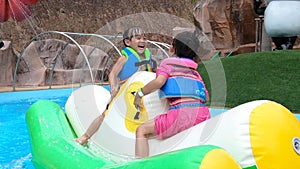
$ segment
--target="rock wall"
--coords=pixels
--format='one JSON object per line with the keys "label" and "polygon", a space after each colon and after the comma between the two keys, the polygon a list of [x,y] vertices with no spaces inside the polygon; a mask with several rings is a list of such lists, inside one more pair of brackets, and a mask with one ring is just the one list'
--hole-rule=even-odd
{"label": "rock wall", "polygon": [[[149,39],[167,43],[171,43],[171,38],[177,27],[186,28],[190,29],[196,26],[200,34],[201,46],[200,56],[205,60],[209,59],[219,51],[224,55],[250,52],[254,52],[255,44],[255,14],[253,8],[253,0],[228,0],[224,1],[214,0],[203,0],[199,1],[183,0],[176,0],[172,1],[162,0],[155,1],[151,0],[140,1],[132,0],[117,1],[85,0],[53,0],[49,1],[41,0],[34,4],[29,6],[33,13],[31,17],[21,22],[17,22],[11,19],[4,23],[0,23],[0,38],[11,43],[0,51],[0,70],[6,73],[0,74],[0,86],[12,85],[13,77],[17,58],[22,50],[33,37],[37,38],[31,43],[20,62],[17,72],[17,78],[18,85],[32,85],[65,84],[79,82],[83,79],[90,82],[89,71],[81,69],[77,64],[82,65],[82,61],[76,59],[80,56],[80,51],[74,44],[65,49],[60,58],[56,58],[66,43],[70,43],[70,39],[63,37],[58,34],[44,34],[38,37],[36,36],[48,31],[71,32],[90,34],[104,34],[114,36],[121,35],[126,28],[133,25],[138,25],[143,27],[148,33]],[[99,77],[104,73],[103,79],[107,81],[107,76],[113,64],[118,57],[118,53],[111,46],[106,50],[103,44],[100,51],[97,47],[96,53],[101,55],[95,63],[100,65],[94,65],[92,72],[95,74],[95,79],[99,81]],[[98,40],[88,37],[75,38],[85,50],[89,51],[98,45]],[[152,48],[158,60],[162,59],[164,55],[156,48]],[[119,50],[123,47],[120,38],[115,43]],[[110,62],[106,66],[102,67],[104,62]],[[53,68],[54,63],[58,64]],[[53,74],[50,69],[54,69]],[[83,76],[81,72],[85,72]],[[52,81],[49,77],[53,77]]]}
{"label": "rock wall", "polygon": [[158,12],[171,14],[192,22],[193,16],[193,8],[195,4],[192,0],[177,0],[173,1],[161,0],[145,0],[141,1],[133,0],[112,0],[108,1],[98,0],[39,0],[37,3],[29,6],[33,13],[33,15],[28,19],[21,22],[17,22],[11,19],[9,21],[0,24],[0,38],[7,40],[12,42],[14,48],[16,48],[18,52],[23,48],[24,44],[30,40],[30,38],[42,32],[53,30],[67,32],[90,33],[95,33],[103,26],[119,18],[133,14],[144,12]]}
{"label": "rock wall", "polygon": [[[82,53],[76,45],[72,44],[68,44],[64,41],[55,39],[47,39],[45,40],[35,41],[30,44],[26,49],[22,56],[21,66],[18,70],[17,85],[33,85],[37,86],[52,85],[63,85],[84,82],[92,82],[92,78],[99,77],[96,79],[99,83],[101,73],[105,70],[104,63],[108,58],[107,53],[102,51],[101,49],[95,48],[91,46],[81,45],[82,51],[85,53]],[[87,58],[88,62],[84,59]],[[92,72],[88,71],[91,70]]]}
{"label": "rock wall", "polygon": [[224,1],[212,0],[205,1],[200,1],[196,6],[194,13],[196,24],[208,37],[214,45],[216,49],[222,49],[235,48],[242,45],[255,42],[255,23],[254,18],[256,17],[253,8],[253,0],[228,0]]}
{"label": "rock wall", "polygon": [[[109,24],[122,17],[139,13],[153,12],[170,14],[188,21],[192,21],[193,15],[193,7],[195,3],[189,0],[168,1],[164,0],[153,1],[149,0],[142,1],[130,0],[121,1],[113,0],[109,1],[93,0],[55,0],[47,1],[41,0],[34,4],[29,6],[33,14],[27,19],[21,22],[17,22],[11,19],[6,22],[0,24],[0,39],[11,42],[10,49],[4,47],[0,52],[0,68],[2,72],[5,71],[5,74],[0,75],[0,86],[12,85],[13,74],[15,67],[17,57],[25,45],[29,42],[31,38],[43,32],[50,31],[74,32],[83,33],[96,33],[100,29],[106,26],[106,30],[112,28]],[[48,85],[51,67],[49,64],[53,63],[53,58],[46,57],[43,53],[48,49],[48,53],[57,54],[58,51],[51,52],[61,45],[60,41],[55,45],[48,42],[38,46],[36,43],[32,43],[29,52],[34,52],[34,54],[25,54],[18,69],[17,81],[19,85]],[[53,84],[65,84],[71,81],[76,81],[71,74],[67,64],[61,69],[56,68],[53,77]],[[131,22],[135,22],[135,20],[127,20],[129,23],[113,22],[114,35],[123,30]],[[52,36],[46,35],[37,40],[53,39],[55,38],[68,41],[56,35]],[[145,23],[146,15],[136,19]],[[82,44],[86,44],[87,38],[82,38]],[[65,55],[69,57],[74,56],[72,52]],[[74,49],[73,52],[78,52],[78,49]],[[166,22],[174,22],[171,20],[166,20]],[[36,58],[38,52],[40,58]],[[8,58],[6,53],[10,53]],[[65,72],[61,70],[66,70]]]}
{"label": "rock wall", "polygon": [[0,72],[1,70],[0,77],[0,86],[10,86],[12,83],[13,85],[13,78],[14,72],[16,65],[17,58],[13,51],[12,45],[10,41],[4,41],[4,45],[0,50]]}
{"label": "rock wall", "polygon": [[[150,0],[141,1],[131,0],[119,1],[113,0],[109,1],[91,0],[76,0],[72,1],[68,0],[55,0],[47,1],[39,0],[36,4],[30,5],[33,15],[28,19],[21,22],[17,22],[11,19],[6,22],[1,24],[0,38],[7,40],[12,42],[13,46],[17,51],[21,51],[24,45],[34,36],[42,32],[53,30],[67,32],[90,33],[95,33],[104,26],[120,18],[134,14],[150,12],[165,13],[176,16],[192,23],[195,22],[204,32],[210,39],[217,49],[230,48],[245,44],[250,43],[255,41],[255,24],[254,20],[255,16],[253,8],[253,0],[228,0],[224,1],[210,0],[193,1],[189,0],[177,0],[173,1],[161,0],[156,1]],[[123,30],[122,25],[127,23],[119,23],[114,25],[116,30]],[[172,20],[163,20],[165,26],[169,22],[172,26]],[[165,29],[170,30],[167,28],[158,28],[162,30]],[[146,18],[138,18],[142,20]],[[133,22],[131,19],[127,21]]]}

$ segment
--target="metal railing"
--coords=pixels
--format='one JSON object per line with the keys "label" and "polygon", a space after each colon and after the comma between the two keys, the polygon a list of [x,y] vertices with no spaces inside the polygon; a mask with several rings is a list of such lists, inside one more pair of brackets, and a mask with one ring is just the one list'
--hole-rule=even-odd
{"label": "metal railing", "polygon": [[[89,70],[90,77],[91,79],[91,83],[94,84],[95,82],[91,66],[88,59],[93,52],[97,47],[98,46],[94,46],[94,47],[88,55],[85,52],[81,46],[76,40],[83,37],[94,37],[99,38],[103,40],[112,46],[117,52],[119,56],[123,56],[122,55],[120,51],[117,47],[110,39],[117,38],[122,38],[122,36],[104,35],[95,34],[83,33],[63,32],[55,31],[48,31],[39,34],[33,37],[30,41],[25,44],[19,56],[18,57],[14,73],[13,80],[13,91],[17,90],[16,89],[17,73],[19,65],[24,54],[28,46],[34,41],[45,35],[52,35],[54,34],[61,35],[69,40],[62,48],[55,57],[54,61],[51,68],[49,80],[49,89],[53,88],[52,87],[53,77],[55,67],[58,60],[61,56],[63,52],[67,47],[68,45],[72,43],[77,46],[84,58],[86,64]],[[163,47],[169,49],[170,45],[161,42],[151,41],[147,41],[152,44],[158,48],[168,57],[169,57],[168,53],[163,49]],[[104,71],[103,69],[100,79],[103,83],[104,75]],[[104,69],[108,63],[108,58],[104,65]],[[82,74],[80,76],[80,87],[81,85]],[[31,73],[29,67],[26,62],[29,71],[29,75]],[[85,67],[85,65],[83,65],[82,69],[82,73],[83,71]],[[76,37],[71,37],[74,36]]]}

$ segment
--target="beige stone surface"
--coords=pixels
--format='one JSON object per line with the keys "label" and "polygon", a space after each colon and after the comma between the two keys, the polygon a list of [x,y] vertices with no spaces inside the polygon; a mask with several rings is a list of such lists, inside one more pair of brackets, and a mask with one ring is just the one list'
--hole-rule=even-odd
{"label": "beige stone surface", "polygon": [[18,56],[14,55],[11,42],[7,41],[4,41],[4,45],[0,50],[0,86],[4,86],[11,85],[13,81],[13,76],[15,68],[17,57]]}
{"label": "beige stone surface", "polygon": [[[28,44],[32,38],[45,32],[50,31],[70,32],[96,34],[121,35],[126,28],[133,25],[138,25],[144,27],[149,34],[149,39],[169,43],[171,42],[172,34],[176,27],[189,29],[194,27],[198,27],[199,38],[201,41],[201,49],[199,53],[203,60],[208,60],[218,52],[221,52],[221,56],[225,56],[230,53],[233,55],[243,53],[254,52],[255,43],[255,14],[253,8],[253,0],[236,0],[232,1],[212,0],[190,1],[192,0],[176,0],[172,1],[160,0],[155,1],[151,0],[138,1],[134,0],[129,0],[119,1],[113,0],[109,1],[91,0],[55,0],[47,1],[41,0],[29,6],[32,12],[32,16],[21,22],[17,22],[11,19],[6,22],[0,24],[0,38],[10,43],[0,50],[0,86],[8,86],[12,85],[15,68],[18,56],[22,53],[22,49],[28,45],[23,56],[19,61],[17,72],[17,86],[43,86],[51,83],[55,85],[63,85],[71,83],[86,82],[91,82],[90,72],[86,69],[87,65],[82,53],[77,46],[69,45],[64,49],[64,45],[70,41],[68,39],[57,34],[46,34],[35,39],[32,43]],[[118,57],[118,53],[110,46],[105,46],[102,41],[99,45],[98,40],[88,37],[81,37],[75,40],[81,45],[86,54],[92,52],[89,59],[96,83],[102,80],[107,80],[107,76],[112,66]],[[152,45],[151,49],[159,63],[165,57],[163,53]],[[122,43],[119,39],[114,42],[119,50],[122,48]],[[59,51],[63,51],[61,55],[58,58]],[[102,47],[94,50],[97,45]],[[55,62],[55,68],[52,67]],[[53,74],[50,73],[53,68]]]}

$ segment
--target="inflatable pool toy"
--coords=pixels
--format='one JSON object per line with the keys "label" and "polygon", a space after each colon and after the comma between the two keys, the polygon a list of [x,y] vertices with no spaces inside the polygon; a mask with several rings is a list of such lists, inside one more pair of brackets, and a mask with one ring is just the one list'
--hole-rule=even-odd
{"label": "inflatable pool toy", "polygon": [[298,20],[300,17],[300,0],[268,0],[269,2],[266,9],[264,13],[264,20],[266,31],[270,37],[287,37],[296,36],[300,35],[300,23]]}
{"label": "inflatable pool toy", "polygon": [[[134,93],[137,89],[142,87],[151,80],[155,78],[155,73],[149,72],[138,72],[131,77],[126,83],[121,86],[119,94],[111,102],[104,121],[99,130],[91,139],[89,143],[93,143],[89,146],[94,146],[101,149],[96,151],[104,150],[117,156],[134,158],[135,142],[135,130],[137,126],[149,119],[153,119],[158,114],[166,112],[168,108],[166,100],[162,101],[159,98],[158,92],[146,96],[143,100],[144,106],[145,108],[140,110],[139,120],[135,120],[134,117],[137,111],[134,105],[133,106]],[[94,86],[85,86],[78,90],[74,91],[67,101],[65,107],[67,116],[75,130],[77,135],[82,135],[88,127],[92,121],[104,111],[110,99],[110,94],[104,87],[92,85]],[[109,138],[115,138],[113,139],[108,139]]]}
{"label": "inflatable pool toy", "polygon": [[[165,113],[168,108],[165,100],[159,100],[158,91],[143,98],[144,107],[141,111],[139,119],[134,119],[136,110],[132,104],[135,91],[154,78],[155,74],[148,72],[138,72],[131,77],[121,88],[117,96],[110,102],[104,122],[100,129],[90,140],[87,147],[82,147],[74,142],[75,135],[81,135],[94,118],[100,114],[110,100],[110,93],[102,87],[94,85],[84,86],[74,91],[69,98],[65,107],[66,114],[58,107],[51,107],[51,103],[38,102],[29,109],[26,117],[30,132],[34,165],[44,169],[51,165],[55,168],[80,168],[85,160],[93,166],[108,168],[142,168],[155,168],[159,167],[170,168],[191,168],[197,164],[197,168],[206,168],[203,156],[195,157],[191,154],[209,153],[203,149],[220,149],[221,153],[211,159],[215,161],[225,160],[223,164],[223,168],[265,169],[300,168],[300,124],[296,116],[283,106],[275,102],[267,100],[257,100],[240,105],[165,140],[158,140],[154,138],[149,140],[150,152],[150,158],[138,160],[134,159],[135,130],[138,125],[160,113]],[[51,151],[55,151],[63,157],[70,156],[68,167],[62,167],[58,159],[47,160],[55,157]],[[193,159],[197,159],[197,163],[192,163]],[[178,160],[179,155],[184,161]],[[232,164],[232,168],[226,165]]]}
{"label": "inflatable pool toy", "polygon": [[217,168],[222,169],[239,169],[241,168],[237,162],[232,157],[232,156],[223,149],[216,146],[210,145],[192,147],[182,150],[172,152],[144,159],[135,160],[133,159],[120,163],[116,163],[111,159],[113,155],[106,154],[105,156],[100,156],[96,154],[88,148],[81,146],[73,140],[76,136],[62,108],[56,102],[45,100],[40,100],[33,104],[28,111],[26,115],[26,119],[30,135],[32,151],[32,161],[36,169],[46,168],[50,168],[95,169],[100,168],[115,169],[158,168],[167,168],[180,169],[184,168],[189,169],[213,169]]}

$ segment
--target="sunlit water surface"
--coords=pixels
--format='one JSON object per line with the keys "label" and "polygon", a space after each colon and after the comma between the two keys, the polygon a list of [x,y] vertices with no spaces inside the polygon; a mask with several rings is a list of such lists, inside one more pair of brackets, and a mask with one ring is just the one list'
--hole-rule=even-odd
{"label": "sunlit water surface", "polygon": [[25,91],[13,92],[8,92],[0,93],[0,169],[16,169],[20,168],[29,169],[35,169],[31,161],[32,156],[30,144],[28,131],[25,119],[26,112],[32,104],[39,100],[50,100],[54,101],[63,107],[68,97],[71,93],[73,89],[52,89],[48,90]]}

